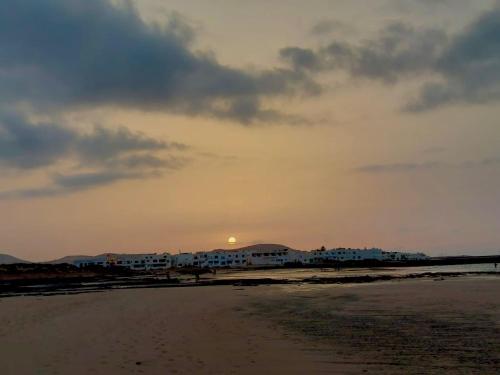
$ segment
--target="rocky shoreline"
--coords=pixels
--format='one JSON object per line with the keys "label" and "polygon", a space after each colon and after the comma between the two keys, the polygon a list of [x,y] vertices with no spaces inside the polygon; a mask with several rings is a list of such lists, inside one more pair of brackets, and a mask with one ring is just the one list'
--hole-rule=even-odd
{"label": "rocky shoreline", "polygon": [[249,278],[235,279],[202,279],[198,281],[194,279],[184,279],[153,275],[125,276],[112,276],[114,275],[62,278],[57,277],[47,278],[11,280],[0,281],[0,298],[23,296],[44,296],[89,293],[120,289],[198,287],[229,285],[238,286],[253,286],[283,284],[299,285],[304,284],[357,284],[396,280],[430,278],[441,280],[445,278],[478,275],[500,276],[498,272],[427,272],[402,275],[364,275],[329,277],[311,277],[300,279]]}

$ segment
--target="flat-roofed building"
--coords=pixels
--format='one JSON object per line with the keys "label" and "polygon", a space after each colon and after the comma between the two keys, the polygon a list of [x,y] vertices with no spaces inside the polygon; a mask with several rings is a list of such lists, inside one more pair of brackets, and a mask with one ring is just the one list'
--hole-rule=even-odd
{"label": "flat-roofed building", "polygon": [[374,248],[368,249],[337,248],[327,250],[325,249],[312,251],[312,257],[315,262],[328,261],[344,261],[367,260],[383,260],[383,253],[381,249]]}
{"label": "flat-roofed building", "polygon": [[173,267],[192,267],[194,264],[194,257],[193,253],[189,253],[185,252],[187,253],[181,253],[173,255]]}
{"label": "flat-roofed building", "polygon": [[172,267],[172,256],[168,253],[163,253],[159,254],[155,253],[143,254],[115,254],[111,253],[90,258],[80,259],[76,259],[73,263],[76,267],[94,266],[113,267],[111,266],[119,267],[123,267],[135,270],[144,270],[167,269]]}

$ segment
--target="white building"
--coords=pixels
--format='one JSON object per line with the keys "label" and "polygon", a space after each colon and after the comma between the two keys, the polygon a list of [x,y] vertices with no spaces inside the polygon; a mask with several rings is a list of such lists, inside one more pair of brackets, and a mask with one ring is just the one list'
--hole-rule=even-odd
{"label": "white building", "polygon": [[75,266],[80,267],[96,265],[105,267],[109,267],[113,266],[118,267],[124,267],[136,270],[144,270],[167,269],[172,267],[172,256],[168,253],[156,254],[155,252],[150,254],[107,254],[85,259],[76,259],[73,263]]}
{"label": "white building", "polygon": [[247,251],[247,265],[250,266],[264,267],[269,266],[282,266],[289,262],[289,249],[285,248],[266,248],[264,247],[260,249],[255,249]]}
{"label": "white building", "polygon": [[145,270],[166,269],[174,267],[225,268],[272,267],[283,266],[289,264],[300,264],[305,265],[315,263],[373,260],[386,261],[407,261],[428,259],[429,257],[422,253],[390,252],[376,248],[364,249],[343,248],[314,250],[310,252],[290,249],[279,245],[256,245],[238,249],[205,251],[193,253],[180,253],[173,256],[167,253],[157,254],[106,254],[84,259],[77,259],[72,263],[79,267],[94,265],[106,267],[114,266],[119,267],[125,267],[135,270]]}
{"label": "white building", "polygon": [[294,250],[290,249],[288,252],[288,256],[287,263],[292,264],[308,264],[312,263],[313,258],[313,254],[310,252],[306,251]]}
{"label": "white building", "polygon": [[411,253],[394,251],[394,252],[386,251],[376,248],[364,249],[338,248],[329,250],[324,249],[320,250],[313,250],[311,253],[312,260],[316,263],[320,263],[324,261],[340,261],[338,262],[347,261],[373,260],[386,261],[398,261],[421,260],[429,259],[429,257],[422,253]]}
{"label": "white building", "polygon": [[87,258],[81,259],[77,259],[73,261],[73,264],[78,267],[93,266],[102,266],[104,267],[112,265],[109,262],[108,257],[104,255],[100,255],[102,256],[98,256]]}
{"label": "white building", "polygon": [[324,250],[314,250],[311,252],[313,260],[316,262],[327,261],[343,261],[366,260],[383,260],[383,250],[375,248],[369,249],[362,249],[340,248],[336,249]]}
{"label": "white building", "polygon": [[292,250],[278,245],[258,245],[232,250],[216,250],[205,252],[198,252],[193,255],[193,266],[202,268],[207,267],[209,268],[222,267],[234,268],[249,267],[283,266],[288,263],[297,263],[308,264],[310,261],[310,253],[305,251]]}
{"label": "white building", "polygon": [[173,255],[173,259],[172,266],[175,267],[192,267],[194,264],[194,255],[191,253],[181,253]]}
{"label": "white building", "polygon": [[194,254],[194,266],[202,268],[209,267],[209,268],[216,267],[230,267],[235,268],[247,266],[247,255],[245,251],[239,249],[237,250],[217,250],[206,252],[198,252]]}

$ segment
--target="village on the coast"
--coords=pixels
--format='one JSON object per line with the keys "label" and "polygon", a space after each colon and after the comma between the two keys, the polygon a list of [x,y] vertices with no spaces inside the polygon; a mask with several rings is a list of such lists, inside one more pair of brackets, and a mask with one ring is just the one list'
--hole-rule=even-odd
{"label": "village on the coast", "polygon": [[327,249],[323,247],[319,249],[310,251],[297,250],[274,244],[254,245],[236,249],[221,249],[209,251],[187,252],[172,254],[166,252],[160,253],[136,254],[123,254],[107,253],[93,257],[89,256],[74,258],[71,263],[80,268],[89,266],[120,267],[136,270],[163,270],[173,268],[244,268],[267,267],[280,267],[290,265],[308,265],[328,263],[336,263],[362,261],[392,261],[397,262],[425,260],[430,258],[422,253],[416,253],[397,251],[387,251],[377,248],[364,249],[342,248]]}

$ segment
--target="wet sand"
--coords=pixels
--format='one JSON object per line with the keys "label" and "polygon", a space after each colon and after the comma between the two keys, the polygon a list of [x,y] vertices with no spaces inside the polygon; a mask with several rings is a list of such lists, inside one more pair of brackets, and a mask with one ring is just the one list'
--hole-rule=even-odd
{"label": "wet sand", "polygon": [[346,285],[339,287],[305,285],[301,287],[291,286],[281,293],[270,290],[255,299],[247,311],[250,316],[264,316],[278,326],[303,338],[308,337],[311,342],[324,344],[323,349],[332,362],[343,366],[351,364],[352,373],[359,373],[360,368],[365,372],[375,374],[500,374],[500,279],[496,277],[472,277],[439,279],[404,280],[360,285]]}
{"label": "wet sand", "polygon": [[358,374],[362,373],[413,374],[494,374],[500,372],[500,278],[494,277],[469,277],[460,278],[406,280],[349,285],[279,285],[248,287],[222,286],[119,290],[73,295],[15,297],[0,299],[0,361],[2,374],[187,374]]}

